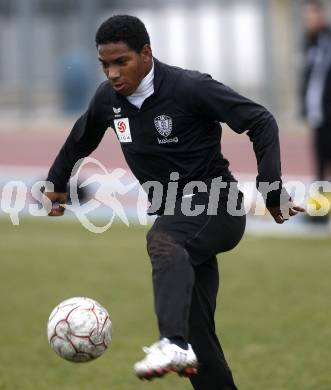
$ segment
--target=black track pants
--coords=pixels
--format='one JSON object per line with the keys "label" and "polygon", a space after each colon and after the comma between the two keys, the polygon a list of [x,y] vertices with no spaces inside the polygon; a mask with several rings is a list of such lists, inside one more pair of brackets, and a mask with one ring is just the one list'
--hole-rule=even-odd
{"label": "black track pants", "polygon": [[[181,199],[177,200],[174,215],[163,215],[158,217],[147,236],[147,248],[152,262],[154,297],[155,307],[161,337],[183,337],[191,343],[199,361],[199,372],[191,381],[195,390],[225,390],[236,389],[220,344],[215,332],[214,315],[219,282],[219,278],[216,254],[233,249],[239,242],[244,232],[245,226],[245,215],[239,216],[231,216],[227,210],[227,194],[223,193],[218,208],[217,215],[208,215],[207,211],[195,216],[187,216],[183,214],[181,207]],[[193,206],[198,205],[207,205],[209,198],[207,193],[199,193],[194,196]],[[237,207],[241,206],[242,196]]]}

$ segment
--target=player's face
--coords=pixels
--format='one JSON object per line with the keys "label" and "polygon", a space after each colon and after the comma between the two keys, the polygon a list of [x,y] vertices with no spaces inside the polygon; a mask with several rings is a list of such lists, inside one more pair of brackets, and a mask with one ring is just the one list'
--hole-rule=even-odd
{"label": "player's face", "polygon": [[118,42],[116,43],[102,44],[98,46],[98,58],[102,65],[103,71],[115,90],[119,93],[125,96],[131,95],[137,88],[142,80],[150,71],[152,64],[152,54],[150,46],[146,44],[139,53],[129,48],[125,42]]}

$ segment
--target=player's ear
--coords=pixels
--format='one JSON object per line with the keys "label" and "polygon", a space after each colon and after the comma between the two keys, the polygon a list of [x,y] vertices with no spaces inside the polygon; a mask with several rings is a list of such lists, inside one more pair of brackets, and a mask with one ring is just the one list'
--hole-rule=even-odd
{"label": "player's ear", "polygon": [[144,62],[149,62],[152,56],[152,52],[151,48],[149,44],[145,44],[142,49],[140,53]]}

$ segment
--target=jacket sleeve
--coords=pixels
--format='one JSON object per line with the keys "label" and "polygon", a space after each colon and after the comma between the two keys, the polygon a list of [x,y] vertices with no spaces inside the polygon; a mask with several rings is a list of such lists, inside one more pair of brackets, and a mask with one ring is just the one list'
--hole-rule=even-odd
{"label": "jacket sleeve", "polygon": [[67,184],[70,178],[74,166],[78,160],[91,154],[97,147],[101,141],[108,126],[98,113],[97,93],[91,101],[87,110],[75,123],[69,135],[54,161],[49,171],[47,181],[54,183],[54,192],[67,192]]}
{"label": "jacket sleeve", "polygon": [[[209,118],[229,125],[229,127],[237,133],[247,132],[250,140],[253,144],[253,148],[256,156],[258,172],[256,181],[257,187],[266,201],[267,206],[279,206],[281,202],[280,196],[282,191],[280,147],[278,126],[274,118],[270,112],[262,106],[240,95],[230,88],[211,78],[209,75],[201,74],[197,82],[190,84],[194,86],[194,90],[191,95],[195,101],[195,105],[200,113]],[[269,188],[273,188],[272,192]]]}

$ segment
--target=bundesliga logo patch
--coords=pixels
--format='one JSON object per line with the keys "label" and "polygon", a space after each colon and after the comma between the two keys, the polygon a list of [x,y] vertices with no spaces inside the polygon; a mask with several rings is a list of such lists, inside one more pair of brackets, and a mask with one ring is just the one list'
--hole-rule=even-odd
{"label": "bundesliga logo patch", "polygon": [[122,143],[127,143],[132,142],[131,132],[130,130],[129,119],[127,118],[124,118],[120,119],[116,119],[114,120],[115,130],[119,140]]}

